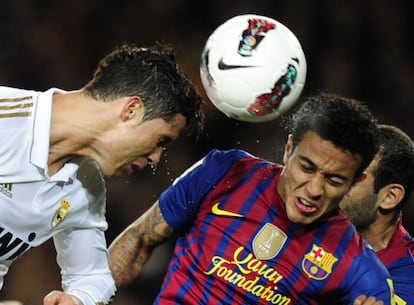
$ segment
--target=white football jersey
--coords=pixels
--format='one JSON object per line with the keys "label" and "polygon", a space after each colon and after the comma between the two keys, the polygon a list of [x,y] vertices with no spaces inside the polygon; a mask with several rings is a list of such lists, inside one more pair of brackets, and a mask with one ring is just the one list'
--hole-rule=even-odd
{"label": "white football jersey", "polygon": [[54,88],[43,93],[0,86],[0,289],[3,284],[3,279],[11,263],[29,249],[40,245],[49,239],[53,238],[57,253],[57,261],[62,271],[62,288],[67,292],[75,295],[82,300],[84,304],[107,303],[115,291],[115,285],[108,266],[106,241],[104,233],[107,228],[105,216],[106,192],[104,180],[98,167],[94,161],[81,157],[73,159],[54,175],[49,176],[47,170],[51,121],[52,99],[53,94],[62,91]]}

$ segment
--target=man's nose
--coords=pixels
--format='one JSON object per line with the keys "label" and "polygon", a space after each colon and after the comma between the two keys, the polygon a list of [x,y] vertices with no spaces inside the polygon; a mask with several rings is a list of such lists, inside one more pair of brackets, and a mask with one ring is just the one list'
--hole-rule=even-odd
{"label": "man's nose", "polygon": [[312,176],[312,177],[308,182],[306,186],[307,192],[308,190],[308,195],[313,199],[318,199],[322,196],[324,187],[325,180],[324,182],[324,178],[316,174]]}
{"label": "man's nose", "polygon": [[160,160],[163,149],[164,148],[160,146],[156,148],[155,148],[151,154],[147,157],[147,160],[150,165],[156,165]]}

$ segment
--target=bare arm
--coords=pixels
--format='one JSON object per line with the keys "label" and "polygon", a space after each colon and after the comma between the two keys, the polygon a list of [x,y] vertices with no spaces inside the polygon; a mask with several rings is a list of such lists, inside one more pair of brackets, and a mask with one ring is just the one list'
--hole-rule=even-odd
{"label": "bare arm", "polygon": [[154,205],[116,237],[109,247],[109,265],[115,281],[116,287],[120,287],[130,283],[134,278],[138,276],[147,260],[148,260],[155,247],[161,244],[174,234],[164,219],[159,208],[157,201]]}

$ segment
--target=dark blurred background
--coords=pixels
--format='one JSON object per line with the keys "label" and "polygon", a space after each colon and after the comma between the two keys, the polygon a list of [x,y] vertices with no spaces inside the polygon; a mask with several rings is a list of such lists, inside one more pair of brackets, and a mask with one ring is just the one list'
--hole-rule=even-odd
{"label": "dark blurred background", "polygon": [[[213,30],[227,19],[239,14],[252,13],[267,15],[287,25],[300,40],[307,59],[308,71],[304,95],[320,90],[333,92],[365,101],[381,122],[396,125],[414,137],[413,107],[414,91],[414,34],[413,1],[361,0],[357,1],[305,0],[275,1],[266,0],[201,1],[179,0],[153,0],[149,1],[64,0],[16,0],[12,1],[0,0],[0,85],[43,90],[53,87],[69,90],[79,89],[90,78],[99,59],[115,47],[125,42],[131,42],[146,46],[160,40],[175,46],[179,63],[204,95],[199,78],[200,54],[207,38]],[[131,177],[108,179],[108,199],[107,218],[109,223],[108,244],[128,224],[145,211],[165,188],[185,169],[213,148],[241,148],[259,156],[275,161],[280,160],[286,135],[279,120],[262,124],[242,123],[227,118],[207,101],[205,107],[207,118],[206,131],[200,139],[182,137],[168,148],[156,170],[149,169]],[[42,297],[52,289],[60,289],[59,272],[55,262],[55,252],[51,242],[32,250],[11,266],[0,299],[12,298],[21,300],[27,305],[42,304]],[[151,304],[161,282],[172,245],[166,245],[156,252],[140,277],[128,287],[122,288],[114,299],[113,304]],[[414,202],[405,211],[405,226],[414,234]]]}

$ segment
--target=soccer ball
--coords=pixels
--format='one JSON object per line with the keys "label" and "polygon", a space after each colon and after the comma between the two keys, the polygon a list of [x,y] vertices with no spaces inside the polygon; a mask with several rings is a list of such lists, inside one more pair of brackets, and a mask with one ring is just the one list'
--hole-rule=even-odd
{"label": "soccer ball", "polygon": [[228,117],[247,122],[266,122],[277,118],[290,109],[299,98],[305,84],[307,66],[303,50],[296,36],[285,26],[279,22],[269,17],[251,14],[235,16],[222,24],[210,35],[206,43],[201,56],[200,73],[202,83],[207,95],[213,104]]}

